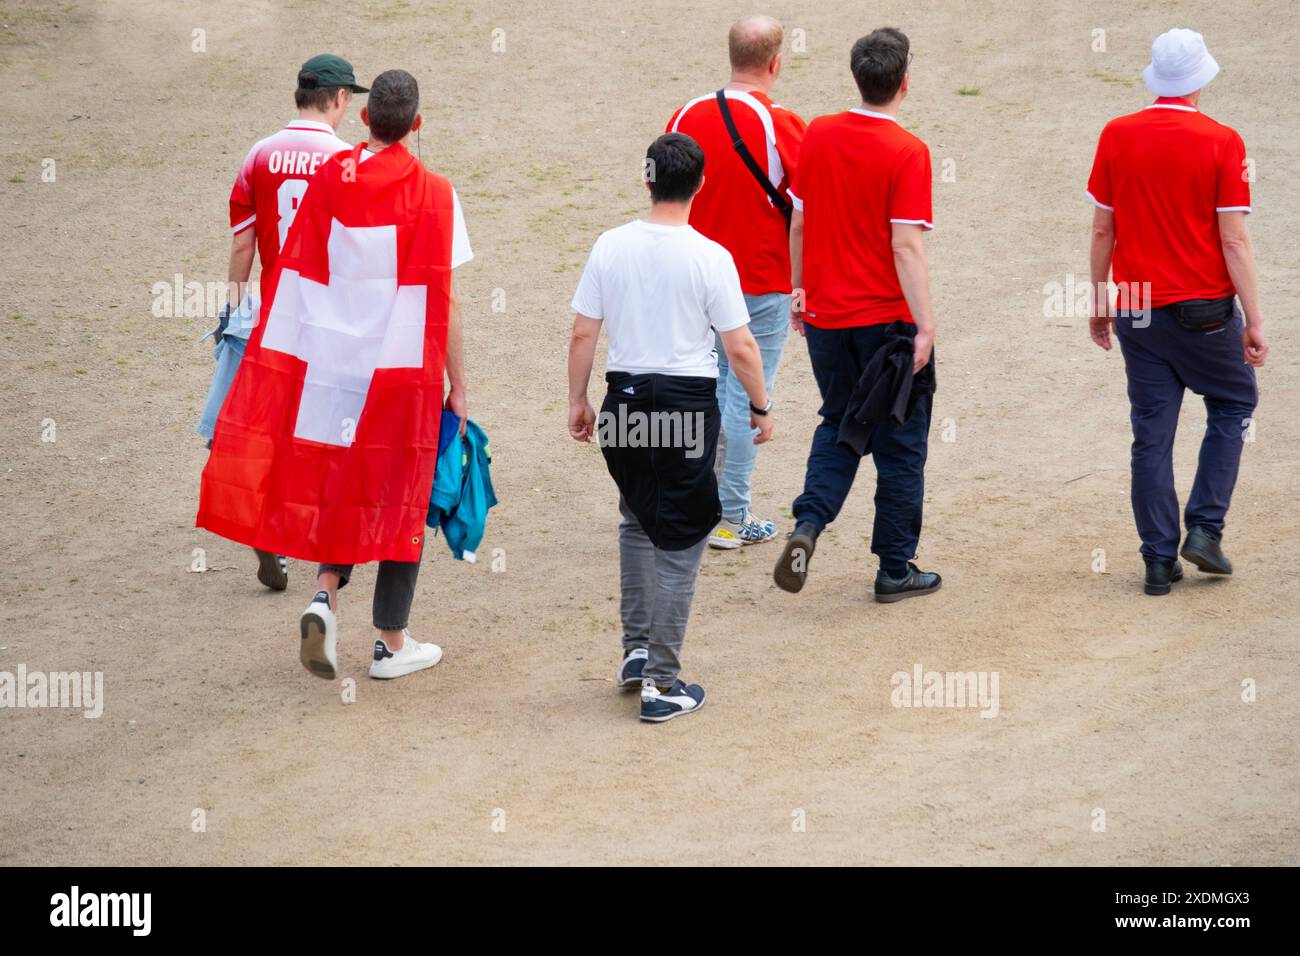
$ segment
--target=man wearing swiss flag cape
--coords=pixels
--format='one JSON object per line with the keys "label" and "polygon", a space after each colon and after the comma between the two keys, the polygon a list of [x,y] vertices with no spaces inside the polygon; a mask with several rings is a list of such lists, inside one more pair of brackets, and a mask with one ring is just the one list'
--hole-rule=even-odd
{"label": "man wearing swiss flag cape", "polygon": [[229,539],[294,558],[320,562],[316,595],[300,618],[301,661],[310,672],[327,680],[337,677],[337,590],[347,584],[355,563],[380,561],[373,602],[373,624],[378,631],[370,673],[377,678],[397,677],[435,665],[443,654],[436,644],[416,642],[406,630],[421,557],[443,405],[466,421],[466,395],[460,318],[450,271],[472,257],[458,199],[449,181],[428,171],[403,143],[420,124],[418,84],[408,72],[392,69],[376,77],[360,117],[370,130],[369,142],[332,156],[311,179],[274,269],[263,279],[261,316],[215,430],[212,453],[203,473],[197,525]]}

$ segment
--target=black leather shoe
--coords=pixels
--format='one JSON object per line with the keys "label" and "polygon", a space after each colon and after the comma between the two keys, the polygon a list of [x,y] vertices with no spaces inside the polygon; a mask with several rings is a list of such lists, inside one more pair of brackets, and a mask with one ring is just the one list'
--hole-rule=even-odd
{"label": "black leather shoe", "polygon": [[802,588],[806,580],[808,565],[814,552],[818,530],[809,522],[799,522],[789,537],[774,569],[774,580],[778,587],[790,593],[798,593]]}
{"label": "black leather shoe", "polygon": [[1180,553],[1185,558],[1203,572],[1215,574],[1231,575],[1233,570],[1232,564],[1220,548],[1220,537],[1204,527],[1191,527],[1188,532]]}
{"label": "black leather shoe", "polygon": [[915,564],[909,562],[907,575],[898,579],[887,576],[882,570],[877,573],[874,588],[876,601],[883,603],[892,603],[908,598],[932,593],[941,587],[941,576],[937,573],[921,571]]}
{"label": "black leather shoe", "polygon": [[1171,592],[1171,584],[1180,581],[1183,577],[1183,566],[1176,560],[1171,562],[1156,560],[1148,560],[1146,564],[1146,573],[1144,589],[1147,595],[1165,595]]}

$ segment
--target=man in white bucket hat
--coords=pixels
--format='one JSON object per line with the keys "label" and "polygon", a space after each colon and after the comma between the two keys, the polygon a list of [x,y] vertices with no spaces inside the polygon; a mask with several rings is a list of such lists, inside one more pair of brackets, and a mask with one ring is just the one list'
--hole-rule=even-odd
{"label": "man in white bucket hat", "polygon": [[[1142,78],[1158,99],[1141,111],[1110,121],[1101,134],[1087,191],[1095,207],[1091,249],[1091,278],[1095,295],[1089,330],[1094,343],[1109,351],[1113,326],[1125,360],[1132,425],[1132,503],[1146,567],[1145,593],[1165,595],[1183,575],[1179,554],[1203,572],[1230,575],[1233,567],[1219,546],[1246,436],[1250,434],[1258,395],[1254,369],[1263,365],[1267,354],[1252,246],[1245,219],[1250,212],[1250,166],[1240,134],[1198,112],[1199,92],[1220,72],[1200,33],[1179,27],[1157,37]],[[1187,532],[1180,551],[1181,527],[1171,454],[1184,391],[1189,388],[1204,399],[1208,418],[1196,475],[1183,515]],[[1112,273],[1118,294],[1114,309],[1106,283]]]}

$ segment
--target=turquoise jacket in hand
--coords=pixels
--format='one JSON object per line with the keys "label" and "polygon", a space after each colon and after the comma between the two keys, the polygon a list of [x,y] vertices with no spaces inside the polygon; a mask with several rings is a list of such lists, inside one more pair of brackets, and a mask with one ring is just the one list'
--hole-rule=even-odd
{"label": "turquoise jacket in hand", "polygon": [[464,437],[458,434],[459,420],[455,414],[443,411],[441,426],[440,450],[426,523],[429,527],[440,528],[455,558],[472,562],[476,560],[476,552],[484,536],[488,510],[497,504],[490,476],[491,453],[486,433],[473,421],[469,419]]}

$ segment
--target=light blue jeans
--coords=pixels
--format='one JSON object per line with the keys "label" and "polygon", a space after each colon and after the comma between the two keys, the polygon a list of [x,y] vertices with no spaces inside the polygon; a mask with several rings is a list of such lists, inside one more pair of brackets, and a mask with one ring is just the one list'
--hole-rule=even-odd
{"label": "light blue jeans", "polygon": [[[749,398],[743,386],[731,371],[720,338],[717,343],[719,370],[717,392],[722,424],[722,437],[717,458],[719,495],[723,517],[736,522],[743,521],[751,500],[751,479],[758,451],[752,440],[757,431],[750,428]],[[790,328],[789,310],[791,295],[783,293],[770,293],[758,296],[744,295],[751,322],[749,327],[759,346],[767,392],[771,395],[774,381]]]}
{"label": "light blue jeans", "polygon": [[224,335],[215,350],[215,366],[209,393],[195,431],[202,437],[212,439],[214,431],[215,424],[241,362],[247,343],[245,339]]}

